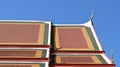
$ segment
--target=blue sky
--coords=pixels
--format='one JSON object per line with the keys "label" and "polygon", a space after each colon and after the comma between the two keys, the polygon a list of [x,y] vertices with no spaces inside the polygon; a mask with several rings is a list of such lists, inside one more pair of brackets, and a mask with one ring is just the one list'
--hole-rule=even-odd
{"label": "blue sky", "polygon": [[115,60],[115,64],[116,62],[117,67],[120,67],[120,56],[119,58],[120,52],[120,41],[119,43],[120,35],[120,20],[119,22],[120,16],[120,0],[0,0],[0,20],[43,20],[41,21],[49,20],[53,20],[51,21],[55,24],[67,24],[65,23],[72,24],[78,24],[86,22],[90,19],[92,9],[94,12],[94,14],[95,16],[93,20],[95,29],[98,36],[100,40],[104,46],[104,48],[108,56],[111,57],[110,52],[112,50],[114,54]]}

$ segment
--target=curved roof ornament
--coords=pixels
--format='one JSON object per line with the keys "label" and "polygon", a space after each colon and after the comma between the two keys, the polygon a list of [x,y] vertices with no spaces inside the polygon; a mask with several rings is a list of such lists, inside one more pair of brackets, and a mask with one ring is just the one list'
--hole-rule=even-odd
{"label": "curved roof ornament", "polygon": [[90,18],[89,21],[83,24],[84,25],[88,27],[92,27],[94,25],[92,19],[93,21],[94,15],[93,11],[92,9],[92,13]]}
{"label": "curved roof ornament", "polygon": [[94,13],[92,9],[92,14],[90,20],[92,23],[92,25],[94,25],[92,19],[93,21],[94,15]]}
{"label": "curved roof ornament", "polygon": [[112,51],[111,50],[112,61],[114,64],[114,55]]}
{"label": "curved roof ornament", "polygon": [[91,21],[94,17],[94,13],[92,9],[92,14],[90,19]]}

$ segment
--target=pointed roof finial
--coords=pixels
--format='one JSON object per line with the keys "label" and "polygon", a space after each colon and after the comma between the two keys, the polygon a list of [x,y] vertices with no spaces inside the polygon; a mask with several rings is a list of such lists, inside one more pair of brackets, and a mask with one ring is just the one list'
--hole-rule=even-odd
{"label": "pointed roof finial", "polygon": [[112,51],[111,49],[112,61],[114,64],[114,55]]}
{"label": "pointed roof finial", "polygon": [[92,21],[94,17],[94,13],[92,9],[92,14],[90,20]]}
{"label": "pointed roof finial", "polygon": [[94,17],[94,13],[92,9],[92,14],[90,20],[92,23],[92,25],[94,25],[92,21]]}

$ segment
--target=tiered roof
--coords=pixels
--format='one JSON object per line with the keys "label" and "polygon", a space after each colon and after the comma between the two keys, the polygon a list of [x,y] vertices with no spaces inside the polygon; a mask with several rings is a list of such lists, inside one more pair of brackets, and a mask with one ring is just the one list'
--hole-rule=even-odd
{"label": "tiered roof", "polygon": [[53,28],[54,33],[53,34],[53,38],[54,36],[52,43],[53,41],[53,46],[54,48],[52,52],[53,59],[51,60],[53,60],[51,65],[53,67],[92,67],[90,66],[97,67],[114,67],[114,65],[112,61],[107,57],[103,49],[103,48],[100,43],[94,29],[93,25],[92,20],[89,20],[89,21],[83,24],[55,24]]}
{"label": "tiered roof", "polygon": [[1,22],[0,20],[0,67],[48,67],[49,65],[49,58],[50,44],[51,22],[34,21],[23,21],[19,20],[15,21],[13,20],[7,21],[2,20]]}
{"label": "tiered roof", "polygon": [[89,21],[83,24],[59,24],[51,25],[51,21],[38,21],[20,20],[1,20],[0,23],[0,67],[92,67],[115,67],[115,65],[106,55],[104,50],[99,41],[94,29],[92,21],[92,17]]}

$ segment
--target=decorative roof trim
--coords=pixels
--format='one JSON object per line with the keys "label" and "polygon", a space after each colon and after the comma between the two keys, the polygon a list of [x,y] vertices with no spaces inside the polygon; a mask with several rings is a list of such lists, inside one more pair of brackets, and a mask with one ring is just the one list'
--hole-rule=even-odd
{"label": "decorative roof trim", "polygon": [[51,57],[49,56],[50,54],[50,49],[47,49],[46,56],[47,58]]}
{"label": "decorative roof trim", "polygon": [[42,62],[31,62],[27,61],[29,62],[25,61],[27,62],[23,61],[25,62],[21,61],[23,62],[19,61],[13,61],[9,60],[11,61],[0,61],[1,65],[3,63],[29,63],[27,64],[36,63],[48,63],[48,61],[44,62],[46,61]]}
{"label": "decorative roof trim", "polygon": [[105,55],[107,54],[101,54],[101,55],[108,63],[109,64],[113,64],[111,60]]}
{"label": "decorative roof trim", "polygon": [[88,55],[102,55],[99,53],[85,53],[87,54],[83,53],[85,54],[81,53],[75,53],[77,54],[73,53],[69,53],[69,54],[64,53],[60,54],[61,53],[58,53],[54,54],[51,55],[60,55],[71,56],[72,55],[73,56],[77,56],[78,55],[79,56],[86,55],[90,56]]}
{"label": "decorative roof trim", "polygon": [[49,24],[48,36],[48,45],[52,44],[51,43],[51,29],[52,25],[51,27],[51,21],[46,21],[48,22],[44,22]]}
{"label": "decorative roof trim", "polygon": [[91,28],[91,30],[95,39],[100,51],[103,51],[103,49],[97,36],[95,30],[93,26],[92,20],[90,19],[89,21],[81,25]]}
{"label": "decorative roof trim", "polygon": [[53,26],[84,26],[81,24],[53,24]]}
{"label": "decorative roof trim", "polygon": [[0,20],[0,22],[24,22],[22,23],[27,22],[42,22],[47,23],[52,21],[46,21],[34,20]]}
{"label": "decorative roof trim", "polygon": [[26,49],[24,50],[33,50],[31,49],[35,50],[39,49],[43,50],[41,49],[45,50],[44,49],[46,50],[50,48],[0,48],[0,50],[16,50],[17,49],[22,50]]}
{"label": "decorative roof trim", "polygon": [[5,64],[9,63],[7,64],[14,64],[18,63],[23,64],[37,64],[44,63],[45,65],[45,67],[49,67],[49,65],[48,61],[40,62],[27,62],[23,61],[25,62],[17,61],[18,62],[14,61],[0,61],[1,64],[7,63]]}
{"label": "decorative roof trim", "polygon": [[45,67],[49,67],[49,62],[45,62]]}
{"label": "decorative roof trim", "polygon": [[92,14],[90,20],[92,21],[94,18],[94,13],[92,9]]}
{"label": "decorative roof trim", "polygon": [[85,54],[75,53],[77,54],[72,53],[66,54],[65,53],[61,54],[57,53],[59,54],[51,54],[54,55],[60,55],[71,56],[71,55],[73,56],[77,56],[81,55],[79,56],[85,55],[89,55],[87,56],[92,55],[100,55],[104,58],[102,59],[106,59],[104,60],[109,64],[113,64],[109,58],[107,57],[105,53],[94,53],[88,54],[90,53]]}

